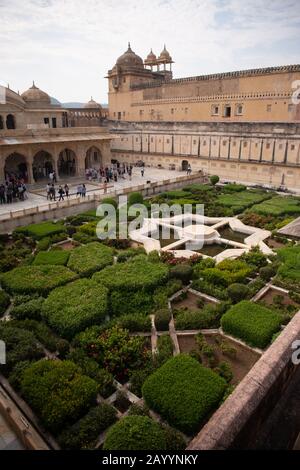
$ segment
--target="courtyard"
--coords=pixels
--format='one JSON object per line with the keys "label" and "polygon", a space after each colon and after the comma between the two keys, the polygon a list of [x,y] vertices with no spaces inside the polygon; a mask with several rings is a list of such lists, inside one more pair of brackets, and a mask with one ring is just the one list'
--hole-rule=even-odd
{"label": "courtyard", "polygon": [[[153,202],[205,203],[204,228],[197,230],[197,216],[193,216],[185,229],[178,228],[179,219],[161,221],[181,231],[180,237],[191,240],[199,235],[212,242],[218,237],[234,246],[245,245],[237,258],[201,253],[202,248],[188,256],[170,249],[170,244],[151,246],[138,238],[98,240],[95,230],[100,219],[93,210],[61,219],[17,228],[13,234],[1,234],[0,291],[0,333],[7,346],[7,364],[1,368],[0,381],[9,395],[26,402],[34,429],[50,449],[123,449],[183,450],[210,420],[212,416],[234,391],[294,318],[300,307],[299,267],[294,263],[299,257],[299,242],[278,233],[278,229],[299,215],[300,200],[292,196],[280,198],[275,192],[252,190],[241,185],[214,186],[210,184],[192,184],[178,190],[161,193],[144,200],[140,192],[129,195],[129,204],[135,201],[144,202],[149,210]],[[146,168],[145,179],[165,177],[160,170]],[[132,184],[141,182],[140,171],[135,168]],[[138,429],[140,438],[135,439],[132,429]],[[49,395],[55,383],[55,397]]]}

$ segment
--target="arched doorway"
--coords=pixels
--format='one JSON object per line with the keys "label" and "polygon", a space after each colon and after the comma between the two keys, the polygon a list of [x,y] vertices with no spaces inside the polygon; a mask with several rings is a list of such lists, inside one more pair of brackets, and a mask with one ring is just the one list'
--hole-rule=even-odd
{"label": "arched doorway", "polygon": [[102,157],[101,152],[97,147],[93,146],[91,147],[90,147],[86,153],[85,164],[85,169],[93,169],[93,168],[97,169],[102,166]]}
{"label": "arched doorway", "polygon": [[0,114],[0,128],[1,130],[4,129],[4,125],[3,118]]}
{"label": "arched doorway", "polygon": [[58,162],[58,170],[59,176],[75,176],[76,174],[76,156],[75,152],[69,149],[64,149],[64,150],[60,152]]}
{"label": "arched doorway", "polygon": [[48,178],[50,172],[52,172],[54,168],[53,159],[50,153],[46,151],[42,150],[41,150],[34,156],[32,168],[33,170],[33,177],[35,181]]}
{"label": "arched doorway", "polygon": [[189,162],[187,160],[183,160],[181,165],[182,169],[182,171],[187,171],[188,169]]}
{"label": "arched doorway", "polygon": [[10,115],[7,115],[6,122],[6,127],[8,130],[13,129],[15,129],[15,119],[13,115],[12,114],[8,114]]}
{"label": "arched doorway", "polygon": [[5,178],[8,179],[22,179],[27,182],[28,180],[28,170],[27,166],[26,157],[18,153],[12,153],[6,158],[4,170]]}

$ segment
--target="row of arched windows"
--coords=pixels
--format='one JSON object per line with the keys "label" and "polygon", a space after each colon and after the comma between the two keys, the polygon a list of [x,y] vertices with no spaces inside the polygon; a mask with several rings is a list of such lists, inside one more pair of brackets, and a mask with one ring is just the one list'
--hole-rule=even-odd
{"label": "row of arched windows", "polygon": [[5,128],[9,130],[11,129],[15,129],[16,128],[15,123],[15,119],[13,115],[12,114],[8,114],[4,120],[2,115],[0,115],[0,130]]}

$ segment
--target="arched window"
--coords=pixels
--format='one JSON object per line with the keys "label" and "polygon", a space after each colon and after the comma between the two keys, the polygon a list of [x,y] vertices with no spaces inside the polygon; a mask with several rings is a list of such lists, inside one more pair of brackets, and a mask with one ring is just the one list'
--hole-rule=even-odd
{"label": "arched window", "polygon": [[4,117],[0,116],[0,129],[3,129],[4,127],[3,118]]}
{"label": "arched window", "polygon": [[7,115],[6,122],[6,128],[9,129],[15,129],[15,119],[13,115],[12,114],[8,114],[10,115]]}

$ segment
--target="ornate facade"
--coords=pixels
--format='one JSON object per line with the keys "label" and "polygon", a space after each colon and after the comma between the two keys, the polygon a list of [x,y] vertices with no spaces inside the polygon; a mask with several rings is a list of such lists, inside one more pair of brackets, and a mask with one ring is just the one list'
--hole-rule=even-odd
{"label": "ornate facade", "polygon": [[112,150],[116,159],[132,162],[143,160],[147,164],[179,169],[184,169],[189,162],[194,170],[203,170],[208,173],[216,173],[224,179],[279,186],[283,185],[292,189],[300,187],[300,110],[299,97],[300,65],[251,70],[178,79],[173,79],[171,68],[173,61],[165,47],[158,59],[152,51],[144,61],[129,48],[108,73],[109,89],[109,114],[112,129],[120,138],[112,142]]}
{"label": "ornate facade", "polygon": [[79,110],[73,110],[63,109],[60,105],[52,104],[49,95],[41,90],[33,83],[32,87],[21,95],[7,88],[2,88],[0,104],[0,182],[11,175],[22,178],[30,184],[46,178],[51,171],[56,171],[57,177],[84,176],[86,168],[105,166],[111,162],[110,147],[111,137],[103,123],[104,118],[101,106],[92,100]]}

